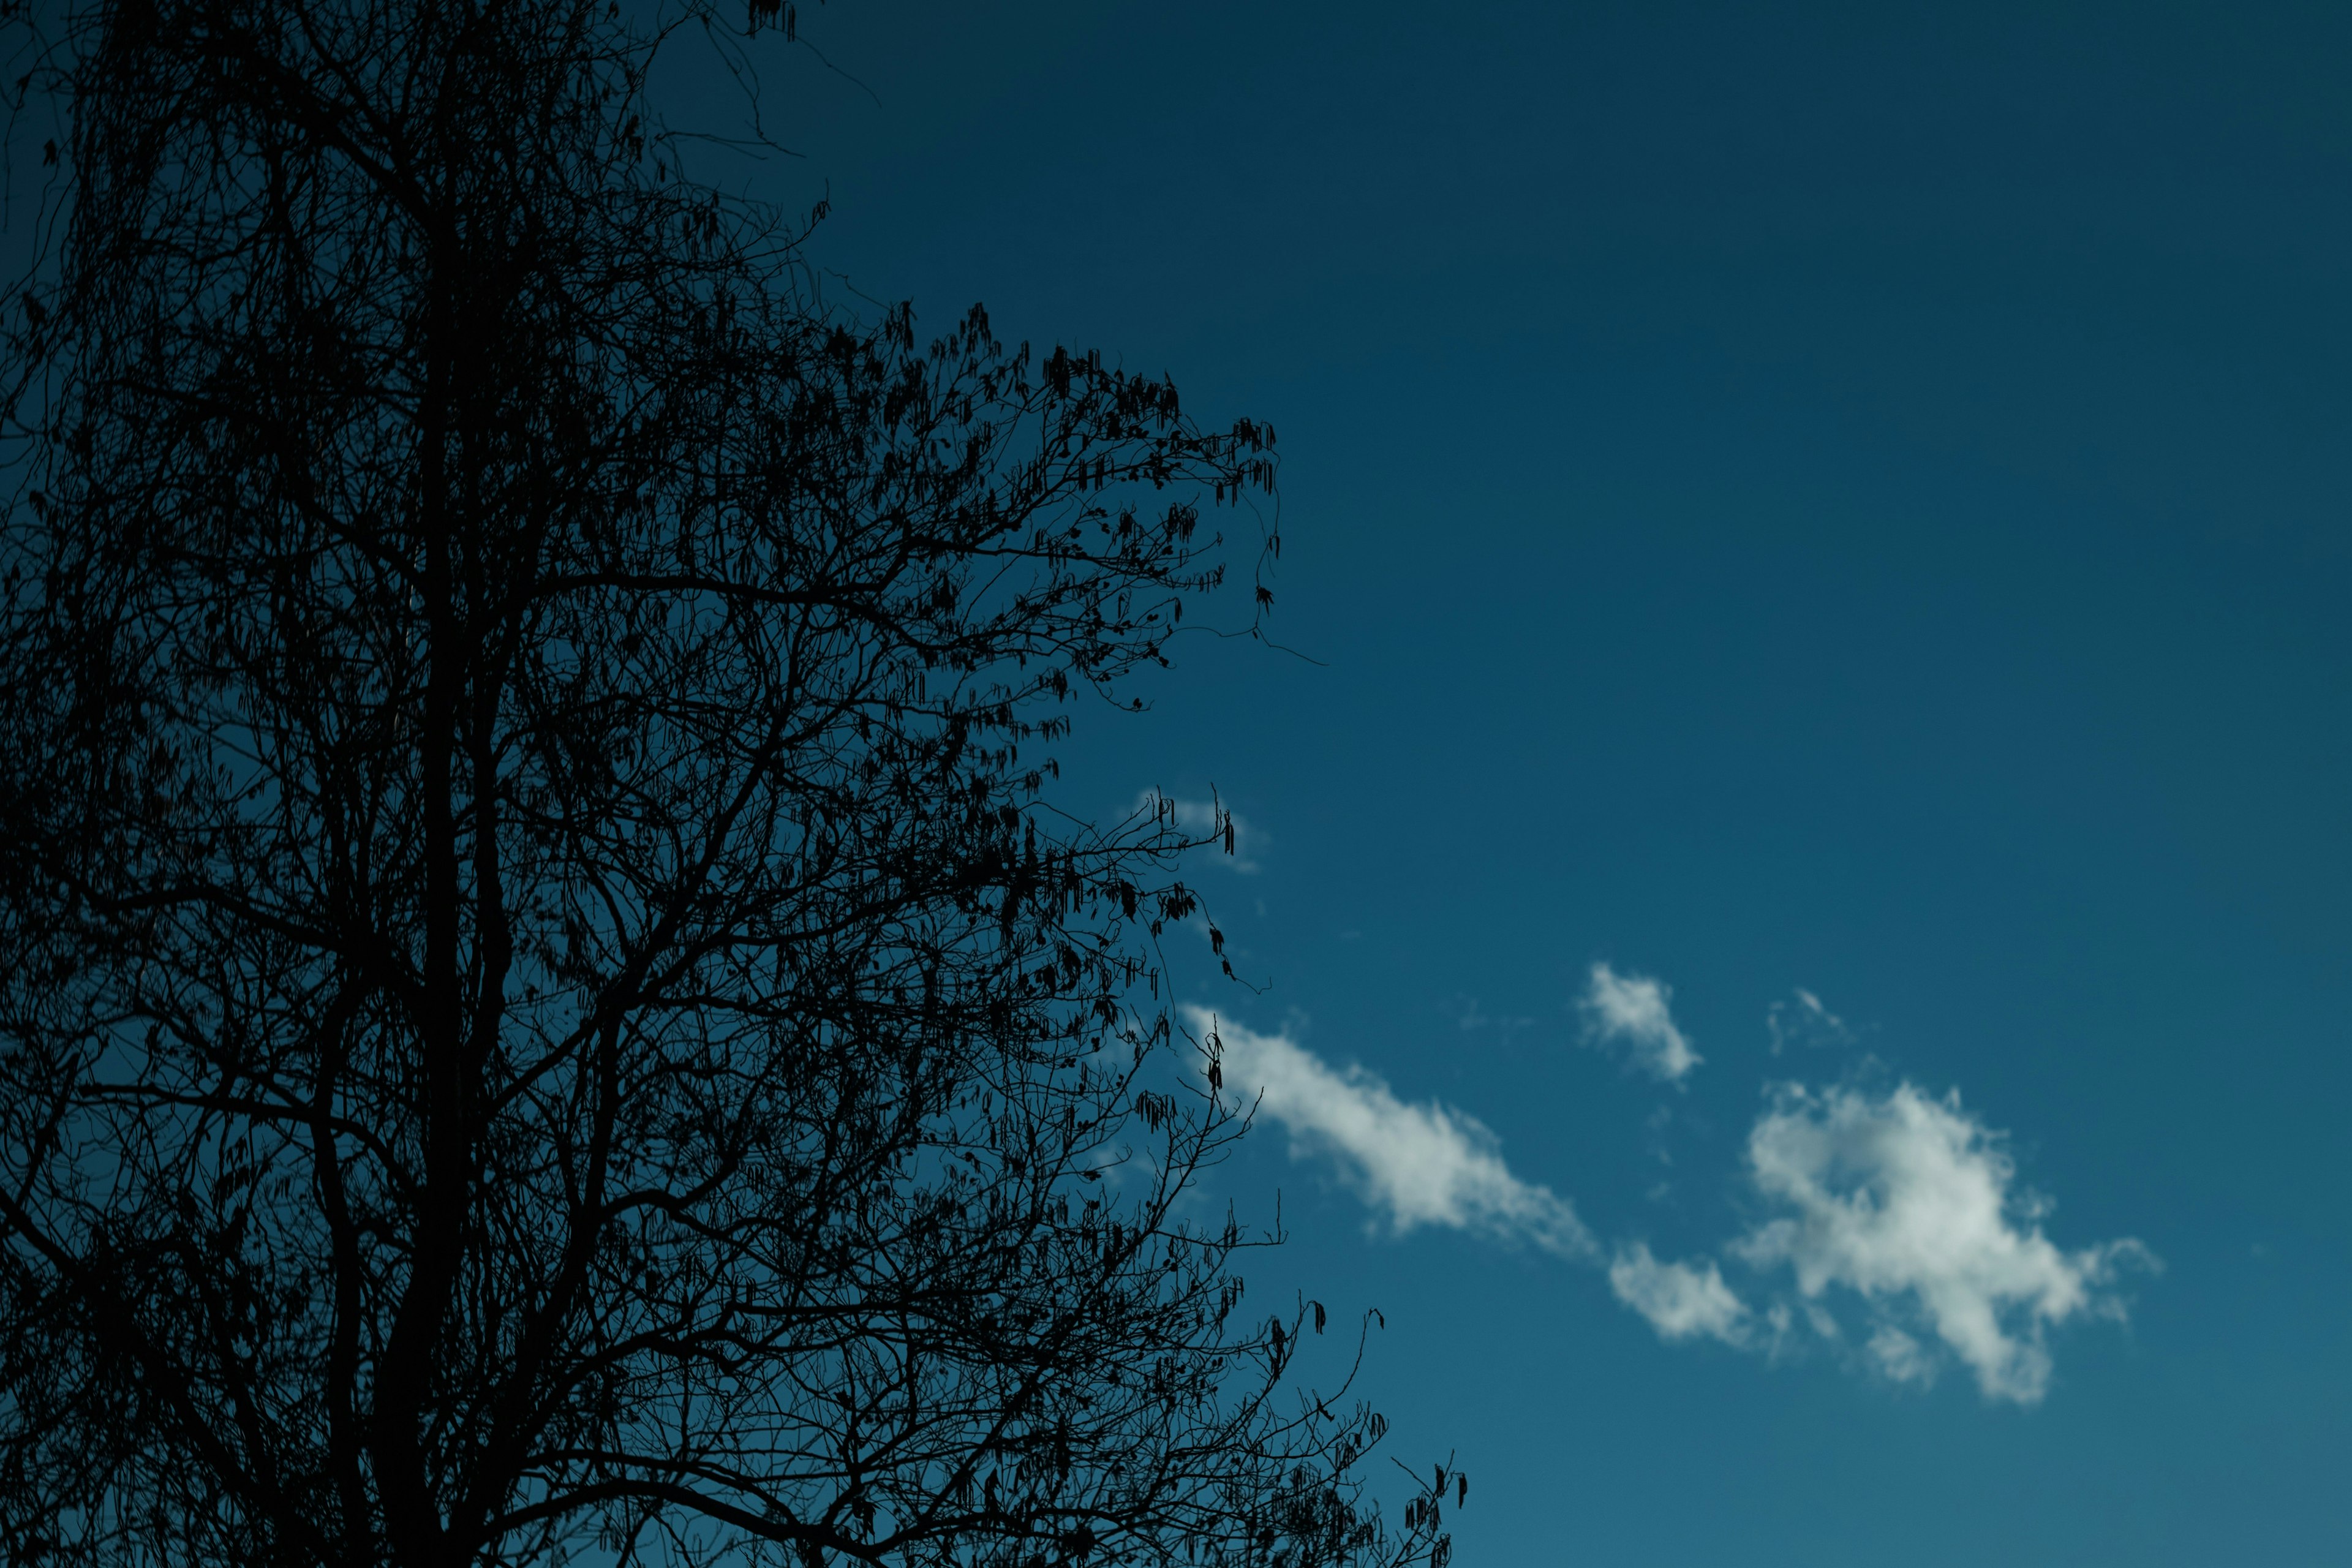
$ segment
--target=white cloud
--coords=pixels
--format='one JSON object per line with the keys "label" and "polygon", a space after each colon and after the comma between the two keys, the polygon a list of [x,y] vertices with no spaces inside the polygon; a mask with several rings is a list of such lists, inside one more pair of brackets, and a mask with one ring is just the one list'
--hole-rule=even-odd
{"label": "white cloud", "polygon": [[1262,1034],[1217,1019],[1204,1008],[1186,1007],[1187,1023],[1205,1041],[1213,1032],[1222,1043],[1222,1068],[1226,1094],[1245,1107],[1253,1102],[1290,1130],[1295,1155],[1325,1155],[1336,1163],[1348,1181],[1401,1234],[1425,1226],[1465,1230],[1536,1245],[1562,1257],[1589,1258],[1598,1250],[1570,1203],[1541,1185],[1523,1182],[1509,1173],[1495,1135],[1474,1117],[1436,1102],[1402,1102],[1382,1079],[1358,1065],[1337,1070],[1284,1034]]}
{"label": "white cloud", "polygon": [[[2157,1267],[2145,1247],[2128,1238],[2066,1251],[2044,1235],[2051,1204],[2020,1186],[2003,1137],[1964,1109],[1956,1092],[1937,1097],[1906,1081],[1888,1090],[1780,1085],[1747,1140],[1747,1177],[1765,1210],[1754,1226],[1714,1254],[1662,1261],[1641,1241],[1603,1251],[1564,1198],[1512,1174],[1495,1135],[1472,1115],[1435,1101],[1408,1103],[1364,1067],[1335,1068],[1284,1033],[1261,1034],[1188,1006],[1189,1026],[1221,1042],[1223,1080],[1229,1100],[1257,1106],[1289,1130],[1295,1157],[1324,1157],[1397,1234],[1432,1226],[1528,1243],[1604,1269],[1613,1294],[1670,1342],[1708,1338],[1778,1359],[1804,1348],[1793,1336],[1809,1328],[1814,1343],[1897,1384],[1928,1387],[1953,1361],[1969,1368],[1985,1398],[2031,1405],[2045,1397],[2052,1376],[2051,1331],[2075,1319],[2124,1319],[2116,1276],[2131,1264]],[[1627,1043],[1659,1078],[1678,1083],[1700,1059],[1672,1021],[1664,984],[1595,963],[1584,1005],[1598,1040]],[[1815,996],[1801,992],[1790,1015],[1813,1030],[1843,1029]],[[1723,1278],[1721,1258],[1738,1258],[1766,1278],[1745,1297]]]}
{"label": "white cloud", "polygon": [[1175,827],[1189,837],[1220,840],[1213,846],[1217,863],[1244,875],[1254,875],[1263,868],[1255,856],[1266,844],[1268,837],[1216,799],[1200,800],[1166,795],[1149,788],[1139,795],[1134,811],[1169,818]]}
{"label": "white cloud", "polygon": [[1768,1010],[1767,1022],[1773,1055],[1778,1056],[1790,1044],[1812,1047],[1843,1047],[1854,1043],[1854,1035],[1841,1017],[1828,1010],[1817,995],[1801,986],[1793,991],[1794,1001],[1776,1000]]}
{"label": "white cloud", "polygon": [[1644,1317],[1664,1339],[1675,1342],[1706,1334],[1738,1346],[1748,1342],[1750,1332],[1748,1310],[1723,1281],[1717,1264],[1708,1260],[1703,1270],[1682,1263],[1662,1263],[1654,1258],[1645,1243],[1619,1249],[1607,1272],[1611,1286],[1617,1298]]}
{"label": "white cloud", "polygon": [[1620,975],[1606,962],[1592,964],[1588,989],[1579,1005],[1587,1020],[1587,1039],[1598,1045],[1625,1044],[1631,1047],[1634,1060],[1663,1081],[1678,1082],[1703,1060],[1672,1019],[1669,1007],[1672,988],[1654,978],[1633,974]]}
{"label": "white cloud", "polygon": [[2040,1226],[2049,1204],[2012,1189],[2014,1168],[1999,1138],[1963,1110],[1956,1092],[1937,1099],[1906,1082],[1881,1097],[1846,1087],[1817,1092],[1785,1085],[1751,1131],[1748,1152],[1750,1176],[1761,1196],[1784,1211],[1735,1243],[1732,1251],[1760,1269],[1788,1265],[1806,1302],[1817,1304],[1834,1285],[1859,1294],[1877,1321],[1866,1352],[1882,1372],[1899,1382],[1925,1383],[1934,1376],[1934,1355],[1901,1325],[1923,1327],[1971,1369],[1985,1396],[2031,1405],[2043,1397],[2052,1370],[2045,1331],[2077,1316],[2122,1318],[2124,1304],[2107,1289],[2120,1263],[2153,1260],[2137,1242],[2124,1239],[2068,1253],[2049,1241]]}

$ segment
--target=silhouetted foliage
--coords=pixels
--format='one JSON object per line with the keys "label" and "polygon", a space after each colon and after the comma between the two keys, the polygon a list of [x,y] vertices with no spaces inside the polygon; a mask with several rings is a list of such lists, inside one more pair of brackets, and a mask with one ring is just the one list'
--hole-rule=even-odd
{"label": "silhouetted foliage", "polygon": [[[979,310],[927,343],[907,310],[851,317],[815,300],[790,223],[686,177],[644,89],[649,62],[680,27],[742,49],[740,21],[689,4],[652,19],[579,0],[99,0],[51,23],[17,13],[18,102],[65,105],[40,268],[8,300],[11,462],[0,747],[0,1555],[14,1563],[441,1564],[663,1560],[999,1565],[1443,1562],[1441,1470],[1391,1533],[1362,1494],[1379,1417],[1284,1375],[1316,1305],[1275,1321],[1241,1313],[1237,1227],[1188,1222],[1180,1201],[1243,1125],[1205,1091],[1206,1043],[1171,1029],[1156,936],[1197,901],[1174,876],[1186,837],[1159,812],[1099,827],[1054,814],[1045,795],[1072,703],[1119,691],[1223,573],[1220,510],[1273,488],[1270,432],[1196,426],[1169,384],[998,343]],[[1244,507],[1250,564],[1276,544]]]}

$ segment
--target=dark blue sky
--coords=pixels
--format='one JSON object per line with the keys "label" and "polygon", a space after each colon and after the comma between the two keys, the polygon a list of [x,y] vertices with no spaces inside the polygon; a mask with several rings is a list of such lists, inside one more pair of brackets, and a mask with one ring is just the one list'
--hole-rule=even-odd
{"label": "dark blue sky", "polygon": [[[1073,798],[1111,812],[1146,784],[1239,808],[1257,869],[1202,871],[1261,994],[1204,983],[1195,994],[1297,1083],[1219,1187],[1265,1215],[1278,1185],[1295,1245],[1252,1271],[1253,1300],[1383,1308],[1368,1384],[1410,1458],[1457,1453],[1476,1488],[1455,1523],[1465,1564],[2351,1562],[2350,1089],[2352,531],[2352,13],[2338,7],[909,5],[804,5],[803,31],[872,95],[803,56],[765,55],[772,124],[804,158],[758,176],[777,195],[833,196],[814,258],[939,327],[981,299],[1005,338],[1084,345],[1176,379],[1201,416],[1271,419],[1285,457],[1277,631],[1320,663],[1199,639],[1139,721],[1083,721]],[[1508,1167],[1484,1189],[1349,1140],[1319,1093]],[[1622,986],[1652,978],[1699,1065],[1669,1079],[1639,1066],[1657,1030],[1590,1008],[1597,963]],[[1767,1009],[1797,1020],[1802,986],[1844,1025],[1775,1054]],[[1573,1205],[1585,1241],[1543,1227],[1535,1193]],[[1969,1180],[1996,1197],[1990,1230],[1952,1216]],[[1955,1327],[1972,1301],[1996,1314],[1995,1348]],[[1778,1134],[1832,1151],[1791,1177]]]}

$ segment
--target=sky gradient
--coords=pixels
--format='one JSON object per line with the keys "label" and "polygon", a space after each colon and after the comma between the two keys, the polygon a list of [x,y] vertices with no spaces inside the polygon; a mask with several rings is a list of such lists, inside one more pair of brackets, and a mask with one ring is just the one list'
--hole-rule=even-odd
{"label": "sky gradient", "polygon": [[[1140,720],[1082,713],[1066,800],[1110,816],[1150,788],[1238,811],[1244,853],[1200,871],[1251,991],[1201,973],[1185,998],[1213,1015],[1265,1125],[1211,1194],[1293,1237],[1248,1270],[1252,1302],[1382,1310],[1364,1382],[1404,1458],[1457,1458],[1474,1489],[1454,1522],[1461,1564],[2352,1562],[2352,1233],[2348,1091],[2352,494],[2352,14],[2335,7],[1036,6],[1003,10],[841,0],[801,12],[813,52],[762,54],[771,129],[796,152],[742,175],[764,194],[833,204],[811,252],[844,289],[915,305],[933,329],[983,300],[1001,334],[1172,374],[1199,417],[1270,419],[1285,461],[1275,629],[1297,658],[1243,641],[1191,640]],[[730,100],[683,65],[672,88],[719,117]]]}

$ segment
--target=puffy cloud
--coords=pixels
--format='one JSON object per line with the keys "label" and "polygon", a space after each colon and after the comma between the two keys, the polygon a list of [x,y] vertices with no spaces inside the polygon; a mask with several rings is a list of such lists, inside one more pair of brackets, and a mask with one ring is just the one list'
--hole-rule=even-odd
{"label": "puffy cloud", "polygon": [[1717,1264],[1708,1260],[1703,1270],[1679,1262],[1658,1262],[1644,1243],[1619,1249],[1608,1269],[1609,1282],[1617,1299],[1641,1314],[1668,1342],[1706,1335],[1738,1346],[1748,1342],[1750,1335],[1750,1312],[1724,1282]]}
{"label": "puffy cloud", "polygon": [[1971,1369],[1985,1396],[2031,1405],[2045,1394],[2052,1366],[2044,1337],[2049,1327],[2083,1316],[2121,1318],[2124,1304],[2107,1289],[2120,1263],[2154,1260],[2135,1241],[2124,1240],[2069,1252],[2050,1242],[2040,1226],[2049,1204],[2012,1189],[2015,1170],[2000,1140],[1963,1109],[1956,1092],[1937,1099],[1906,1082],[1878,1097],[1851,1087],[1815,1091],[1785,1085],[1751,1131],[1747,1151],[1750,1176],[1762,1197],[1784,1212],[1754,1228],[1731,1249],[1758,1268],[1790,1268],[1799,1293],[1812,1304],[1836,1285],[1860,1294],[1878,1322],[1865,1352],[1881,1371],[1896,1381],[1924,1384],[1934,1377],[1935,1357],[1902,1324],[1923,1327]]}
{"label": "puffy cloud", "polygon": [[1507,1169],[1496,1136],[1473,1116],[1433,1101],[1415,1104],[1401,1100],[1382,1079],[1358,1065],[1337,1070],[1284,1033],[1263,1034],[1217,1019],[1205,1009],[1187,1007],[1187,1022],[1197,1035],[1220,1040],[1224,1090],[1245,1107],[1252,1102],[1289,1130],[1295,1155],[1328,1157],[1370,1205],[1400,1234],[1428,1225],[1528,1242],[1562,1257],[1587,1258],[1597,1250],[1570,1203],[1541,1185],[1522,1182]]}
{"label": "puffy cloud", "polygon": [[1134,811],[1167,816],[1180,831],[1192,837],[1226,839],[1216,847],[1218,863],[1244,875],[1254,875],[1263,868],[1255,856],[1267,843],[1267,836],[1215,799],[1201,800],[1166,795],[1156,790],[1145,790],[1138,796]]}
{"label": "puffy cloud", "polygon": [[1586,1038],[1598,1046],[1625,1045],[1635,1061],[1661,1080],[1677,1083],[1703,1060],[1672,1019],[1669,1007],[1672,988],[1654,978],[1633,974],[1619,975],[1606,962],[1591,965],[1587,991],[1579,1005],[1586,1018]]}

